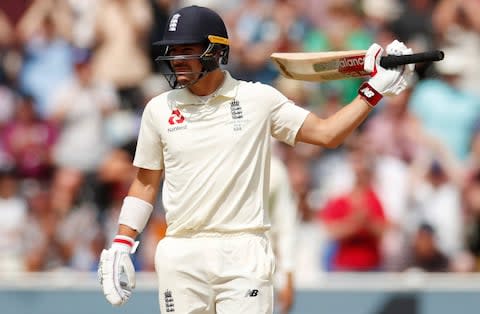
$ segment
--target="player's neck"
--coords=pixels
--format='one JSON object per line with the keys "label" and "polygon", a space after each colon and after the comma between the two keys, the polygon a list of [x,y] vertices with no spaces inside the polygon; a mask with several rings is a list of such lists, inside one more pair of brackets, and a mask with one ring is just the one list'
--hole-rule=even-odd
{"label": "player's neck", "polygon": [[208,73],[201,79],[196,83],[189,87],[190,92],[198,96],[204,96],[209,95],[213,93],[222,85],[225,78],[225,73],[221,69],[217,69],[213,71]]}

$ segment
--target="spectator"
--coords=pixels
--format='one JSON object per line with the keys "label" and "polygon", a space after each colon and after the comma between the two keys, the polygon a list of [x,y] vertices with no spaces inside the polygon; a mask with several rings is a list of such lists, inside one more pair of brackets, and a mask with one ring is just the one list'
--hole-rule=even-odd
{"label": "spectator", "polygon": [[104,245],[105,238],[102,236],[100,227],[98,221],[98,208],[83,194],[86,192],[85,185],[89,183],[85,181],[85,175],[80,171],[75,169],[61,168],[56,170],[52,183],[52,191],[54,191],[51,200],[53,210],[57,218],[57,222],[53,237],[62,250],[64,261],[63,267],[73,270],[82,271],[89,271],[96,270],[97,261],[97,257]]}
{"label": "spectator", "polygon": [[480,17],[477,13],[480,9],[480,3],[475,0],[463,0],[459,1],[445,0],[439,0],[431,15],[432,16],[436,40],[438,41],[437,45],[450,48],[456,51],[460,51],[461,56],[456,57],[455,61],[466,65],[458,75],[458,83],[457,87],[464,92],[472,93],[480,98],[480,93],[478,88],[480,81],[477,74],[480,69],[477,61],[478,55],[478,50],[480,47]]}
{"label": "spectator", "polygon": [[91,55],[88,50],[79,49],[74,51],[75,63],[75,74],[74,79],[65,83],[56,94],[52,104],[49,119],[55,123],[60,131],[59,139],[54,148],[53,155],[54,161],[57,166],[78,169],[90,174],[94,173],[111,146],[106,137],[104,128],[105,118],[118,108],[117,96],[113,87],[107,82],[97,79],[92,72]]}
{"label": "spectator", "polygon": [[7,57],[11,48],[13,45],[14,39],[14,35],[13,28],[9,19],[7,15],[0,9],[0,86],[9,84],[11,80],[9,73],[7,61]]}
{"label": "spectator", "polygon": [[412,260],[407,270],[419,270],[427,272],[446,272],[450,270],[450,262],[448,257],[443,253],[441,251],[438,246],[438,240],[436,237],[435,230],[430,224],[421,224],[415,234],[412,244]]}
{"label": "spectator", "polygon": [[465,220],[465,243],[469,253],[474,258],[475,262],[474,271],[480,271],[480,172],[478,169],[475,174],[472,174],[471,178],[468,182],[464,191],[464,198],[463,196],[466,217]]}
{"label": "spectator", "polygon": [[355,181],[353,186],[348,192],[328,200],[323,208],[318,214],[331,239],[334,249],[331,258],[331,270],[336,271],[379,271],[382,267],[381,250],[380,246],[383,235],[388,226],[383,207],[373,187],[373,167],[372,160],[361,147],[351,147],[348,157],[354,172]]}
{"label": "spectator", "polygon": [[424,145],[418,140],[423,131],[422,127],[418,120],[409,110],[408,103],[411,90],[407,90],[401,95],[396,96],[383,103],[376,113],[365,125],[363,136],[364,143],[375,157],[375,189],[384,207],[385,213],[390,223],[390,227],[384,235],[382,241],[382,247],[384,266],[385,271],[398,271],[404,268],[407,261],[405,257],[410,245],[408,236],[410,229],[408,220],[410,195],[410,177],[408,173],[409,165],[422,151]]}
{"label": "spectator", "polygon": [[30,272],[51,271],[63,269],[66,264],[69,257],[63,246],[55,234],[59,223],[57,215],[53,209],[52,204],[52,197],[53,193],[50,188],[46,186],[35,185],[29,188],[27,199],[29,207],[28,215],[23,236],[23,243],[22,247],[25,253],[25,270]]}
{"label": "spectator", "polygon": [[0,132],[4,127],[5,125],[9,123],[13,116],[14,116],[16,95],[15,95],[14,91],[5,85],[0,84]]}
{"label": "spectator", "polygon": [[106,207],[112,204],[120,205],[127,193],[128,189],[128,184],[134,175],[135,170],[131,165],[131,163],[135,147],[133,144],[114,149],[104,158],[97,171],[96,175],[101,184],[105,186],[106,193],[104,195],[107,200],[102,204]]}
{"label": "spectator", "polygon": [[391,156],[399,159],[406,163],[410,163],[419,152],[421,148],[416,137],[421,127],[420,122],[411,111],[408,105],[412,90],[410,89],[399,95],[392,97],[382,104],[377,110],[376,114],[371,117],[365,125],[364,133],[365,141],[370,147],[374,151],[383,155]]}
{"label": "spectator", "polygon": [[72,45],[85,49],[92,49],[94,44],[95,30],[95,22],[97,14],[101,14],[98,10],[98,6],[101,1],[93,0],[84,0],[80,1],[72,0],[60,0],[65,8],[66,14],[71,24],[70,30],[71,36],[71,41]]}
{"label": "spectator", "polygon": [[[151,9],[147,0],[130,1],[126,0],[105,0],[98,5],[98,12],[102,13],[96,15],[95,49],[92,62],[94,74],[99,80],[113,84],[120,95],[123,107],[134,109],[140,103],[138,86],[148,77],[151,72],[151,64],[148,58],[147,40],[152,21]],[[128,70],[124,67],[128,65]]]}
{"label": "spectator", "polygon": [[[49,110],[48,106],[57,91],[58,86],[72,77],[73,73],[71,49],[69,41],[68,25],[63,25],[63,19],[57,15],[61,11],[54,7],[57,1],[51,0],[35,0],[21,18],[17,26],[17,31],[18,37],[23,49],[24,56],[19,75],[19,87],[23,92],[33,96],[37,106],[36,111],[44,118]],[[48,74],[48,79],[44,78]]]}
{"label": "spectator", "polygon": [[[369,45],[373,42],[373,36],[367,29],[360,12],[352,2],[348,0],[340,1],[327,1],[327,8],[326,12],[329,23],[327,27],[317,28],[310,30],[303,38],[303,45],[302,50],[311,52],[320,51],[351,50],[360,50],[367,49]],[[358,87],[363,80],[355,79],[333,81],[322,84],[321,88],[334,89],[338,91],[340,95],[340,103],[343,104],[350,101],[355,97]]]}
{"label": "spectator", "polygon": [[434,39],[435,41],[434,31],[432,23],[432,12],[435,6],[435,0],[407,0],[405,1],[399,1],[404,3],[401,12],[397,18],[390,23],[389,27],[398,39],[412,44],[415,50],[421,51],[433,49],[435,44]]}
{"label": "spectator", "polygon": [[453,152],[457,159],[464,161],[469,150],[470,142],[475,121],[478,119],[480,111],[480,98],[470,93],[463,91],[459,88],[459,79],[461,74],[468,66],[464,59],[461,51],[457,50],[445,49],[445,59],[435,64],[435,68],[439,72],[440,76],[430,78],[419,82],[413,92],[408,105],[424,127],[427,133],[431,136],[436,137]]}
{"label": "spectator", "polygon": [[231,70],[234,75],[239,78],[245,78],[266,83],[272,83],[278,75],[278,71],[270,60],[271,53],[278,51],[297,51],[301,49],[301,40],[309,26],[306,19],[296,5],[294,1],[282,0],[275,0],[271,3],[250,0],[241,3],[239,8],[236,8],[231,16],[227,16],[226,20],[230,25],[233,41],[237,44],[232,47],[232,55],[231,60],[235,60],[236,63]]}
{"label": "spectator", "polygon": [[465,168],[465,172],[464,174],[467,179],[475,175],[480,169],[480,119],[475,124],[472,134],[470,145],[470,149],[464,164]]}
{"label": "spectator", "polygon": [[8,154],[15,160],[19,176],[23,179],[27,178],[41,180],[47,180],[51,174],[51,170],[53,166],[51,152],[57,138],[57,130],[49,123],[40,117],[35,110],[34,99],[27,95],[18,95],[16,103],[16,111],[14,117],[5,127],[1,133],[1,137],[5,151]]}
{"label": "spectator", "polygon": [[0,220],[0,272],[15,272],[24,270],[24,259],[22,247],[22,237],[25,231],[25,225],[27,214],[27,205],[24,198],[20,194],[18,183],[18,179],[16,171],[13,167],[2,165],[0,172],[0,212],[2,216]]}
{"label": "spectator", "polygon": [[414,214],[414,219],[410,224],[416,229],[423,223],[427,223],[435,229],[439,248],[445,255],[452,259],[463,251],[463,219],[460,187],[451,180],[446,171],[446,165],[440,160],[427,158],[426,160],[414,162],[411,169],[414,179],[411,186],[413,195],[412,198],[412,210]]}

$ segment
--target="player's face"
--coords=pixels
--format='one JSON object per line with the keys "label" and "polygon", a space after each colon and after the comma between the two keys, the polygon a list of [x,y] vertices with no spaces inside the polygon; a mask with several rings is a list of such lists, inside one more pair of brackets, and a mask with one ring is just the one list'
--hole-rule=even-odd
{"label": "player's face", "polygon": [[202,70],[202,66],[200,62],[199,58],[188,58],[190,56],[200,56],[204,51],[204,46],[200,44],[193,45],[177,45],[170,47],[169,52],[169,56],[183,56],[188,57],[186,58],[179,58],[175,60],[170,61],[173,69],[176,75],[177,81],[182,85],[186,85],[190,82],[198,78]]}

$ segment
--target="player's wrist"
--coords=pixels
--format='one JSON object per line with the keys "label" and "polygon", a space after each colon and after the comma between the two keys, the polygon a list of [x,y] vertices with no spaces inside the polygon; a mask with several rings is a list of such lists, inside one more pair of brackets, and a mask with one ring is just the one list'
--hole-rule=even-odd
{"label": "player's wrist", "polygon": [[124,200],[123,204],[121,208],[119,219],[118,221],[120,225],[124,225],[129,227],[139,233],[141,233],[145,227],[153,210],[153,206],[149,203],[144,200],[137,197],[131,196],[127,196]]}
{"label": "player's wrist", "polygon": [[360,86],[358,90],[358,93],[362,99],[363,99],[367,102],[369,106],[374,107],[378,104],[378,103],[383,97],[383,95],[369,82],[365,82],[360,85]]}
{"label": "player's wrist", "polygon": [[139,241],[136,241],[132,238],[128,236],[122,235],[118,235],[116,236],[115,236],[112,242],[111,247],[112,249],[127,253],[132,254],[136,251],[137,247],[138,247]]}

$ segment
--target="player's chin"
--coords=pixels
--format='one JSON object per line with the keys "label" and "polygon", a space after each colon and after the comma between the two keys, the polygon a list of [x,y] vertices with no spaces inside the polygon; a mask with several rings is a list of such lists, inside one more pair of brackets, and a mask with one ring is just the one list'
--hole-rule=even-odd
{"label": "player's chin", "polygon": [[184,73],[186,74],[181,73],[177,73],[176,76],[178,84],[179,83],[182,85],[187,85],[197,80],[198,76],[192,73]]}
{"label": "player's chin", "polygon": [[177,75],[177,81],[179,84],[184,86],[187,85],[191,82],[192,82],[192,79],[181,75]]}

